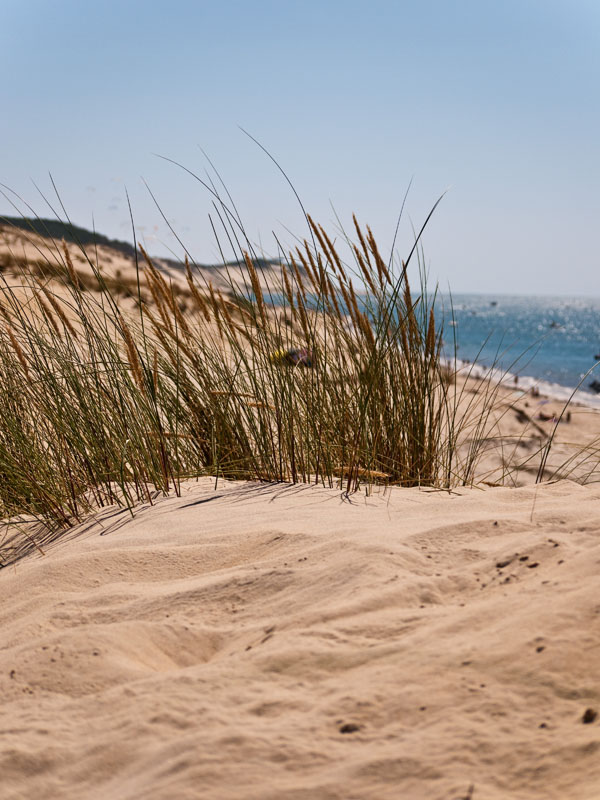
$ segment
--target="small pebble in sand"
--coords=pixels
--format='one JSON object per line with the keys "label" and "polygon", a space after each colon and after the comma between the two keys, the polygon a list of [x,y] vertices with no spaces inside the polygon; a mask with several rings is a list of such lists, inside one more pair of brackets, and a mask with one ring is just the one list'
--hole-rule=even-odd
{"label": "small pebble in sand", "polygon": [[593,723],[596,719],[598,715],[597,711],[591,708],[587,708],[582,716],[581,720],[583,724],[589,724]]}
{"label": "small pebble in sand", "polygon": [[343,734],[353,733],[360,730],[360,726],[354,723],[345,723],[339,728],[339,732]]}

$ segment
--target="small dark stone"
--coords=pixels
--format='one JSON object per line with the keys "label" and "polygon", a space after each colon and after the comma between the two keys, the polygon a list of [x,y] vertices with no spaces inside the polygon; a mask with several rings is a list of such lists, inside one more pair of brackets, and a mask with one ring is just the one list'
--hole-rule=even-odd
{"label": "small dark stone", "polygon": [[525,556],[522,556],[518,559],[522,562],[527,561],[529,557],[528,555],[523,555]]}
{"label": "small dark stone", "polygon": [[503,560],[496,563],[496,568],[501,569],[507,566],[511,563],[513,559],[512,558],[508,558]]}
{"label": "small dark stone", "polygon": [[422,706],[418,709],[421,711],[425,711],[426,710],[426,706]]}
{"label": "small dark stone", "polygon": [[12,669],[9,674],[9,677],[12,679],[14,679],[16,674],[16,671],[13,669]]}
{"label": "small dark stone", "polygon": [[596,719],[598,715],[597,711],[589,707],[584,713],[581,720],[583,724],[589,724],[593,723]]}
{"label": "small dark stone", "polygon": [[496,521],[494,521],[493,525],[496,526],[498,526],[498,522]]}
{"label": "small dark stone", "polygon": [[536,652],[540,653],[541,652],[545,649],[545,646],[541,645],[536,648]]}
{"label": "small dark stone", "polygon": [[360,730],[360,726],[354,723],[345,723],[339,728],[339,732],[343,734],[347,734],[356,732]]}
{"label": "small dark stone", "polygon": [[539,726],[539,728],[544,728],[544,729],[548,727],[546,723],[541,723]]}
{"label": "small dark stone", "polygon": [[533,562],[527,565],[527,568],[531,569],[535,568],[539,566],[539,562]]}

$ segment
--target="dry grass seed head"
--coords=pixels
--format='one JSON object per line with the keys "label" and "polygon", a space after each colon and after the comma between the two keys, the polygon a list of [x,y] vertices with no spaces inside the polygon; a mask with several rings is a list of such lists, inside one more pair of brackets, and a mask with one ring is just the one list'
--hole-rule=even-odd
{"label": "dry grass seed head", "polygon": [[[311,266],[304,255],[301,250],[297,246],[296,250],[298,257],[314,289],[318,292],[319,286],[319,282],[317,277]],[[290,252],[290,259],[293,268],[296,274],[300,274],[300,271],[292,254]]]}
{"label": "dry grass seed head", "polygon": [[221,311],[216,297],[214,288],[212,284],[213,283],[209,283],[209,289],[210,301],[213,313],[213,317],[215,321],[219,335],[222,341],[225,339],[225,336],[222,324],[221,317]]}
{"label": "dry grass seed head", "polygon": [[336,290],[330,278],[328,276],[326,285],[329,293],[330,298],[336,313],[338,319],[341,320],[344,316],[341,311],[338,303]]}
{"label": "dry grass seed head", "polygon": [[47,287],[38,281],[44,295],[60,319],[66,329],[76,341],[79,337],[77,332],[61,306]]}
{"label": "dry grass seed head", "polygon": [[264,329],[266,330],[267,326],[267,317],[263,293],[260,284],[255,266],[248,253],[244,250],[244,258],[250,277],[252,287]]}
{"label": "dry grass seed head", "polygon": [[129,363],[136,384],[141,391],[145,391],[143,376],[142,367],[138,352],[132,335],[129,327],[121,315],[118,316],[119,322],[126,348]]}
{"label": "dry grass seed head", "polygon": [[185,260],[185,264],[186,278],[190,292],[200,311],[203,315],[206,321],[210,322],[210,314],[205,300],[199,291],[194,280],[188,258],[186,253]]}
{"label": "dry grass seed head", "polygon": [[425,355],[426,359],[430,359],[434,357],[435,353],[436,336],[435,327],[435,319],[433,306],[430,308],[428,325],[426,337],[426,342]]}
{"label": "dry grass seed head", "polygon": [[282,273],[284,286],[284,290],[286,298],[290,306],[293,318],[297,317],[296,316],[295,307],[294,309],[295,304],[291,286],[290,281],[288,275],[288,270],[286,267],[282,267]]}
{"label": "dry grass seed head", "polygon": [[341,261],[336,251],[324,230],[321,226],[316,224],[308,214],[307,217],[313,232],[318,240],[323,253],[333,269],[338,271],[341,275],[345,275],[345,271],[342,266]]}
{"label": "dry grass seed head", "polygon": [[147,283],[151,293],[153,300],[166,330],[173,336],[174,334],[174,330],[171,319],[163,299],[162,292],[158,283],[154,281],[153,277],[147,275]]}
{"label": "dry grass seed head", "polygon": [[372,277],[372,271],[365,261],[363,255],[356,245],[353,245],[353,249],[362,274],[368,286],[375,296],[377,296],[378,292]]}
{"label": "dry grass seed head", "polygon": [[42,298],[40,292],[36,292],[36,300],[40,307],[45,318],[50,324],[58,336],[61,337],[61,332],[57,321],[49,306],[45,302]]}
{"label": "dry grass seed head", "polygon": [[297,264],[294,259],[290,253],[290,259],[293,268],[295,280],[297,287],[297,292],[303,299],[305,303],[306,300],[306,290],[303,281],[301,272]]}
{"label": "dry grass seed head", "polygon": [[373,255],[381,284],[383,285],[385,279],[389,285],[393,285],[393,280],[385,263],[379,252],[373,233],[369,226],[367,226],[367,239],[372,255]]}
{"label": "dry grass seed head", "polygon": [[8,335],[16,355],[23,369],[28,381],[32,380],[31,379],[25,355],[10,325],[6,324],[5,329]]}
{"label": "dry grass seed head", "polygon": [[68,272],[72,282],[75,287],[79,290],[81,290],[82,286],[78,276],[73,265],[70,253],[66,243],[64,239],[62,241],[62,247],[64,254]]}
{"label": "dry grass seed head", "polygon": [[362,249],[368,265],[372,267],[371,263],[370,258],[369,250],[363,234],[355,215],[353,213],[353,221]]}

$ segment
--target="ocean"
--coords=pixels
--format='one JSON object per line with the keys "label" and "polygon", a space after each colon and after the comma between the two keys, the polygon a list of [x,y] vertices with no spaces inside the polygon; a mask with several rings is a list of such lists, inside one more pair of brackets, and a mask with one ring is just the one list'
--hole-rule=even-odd
{"label": "ocean", "polygon": [[[447,358],[453,358],[455,343],[457,358],[489,368],[494,364],[501,370],[510,373],[506,381],[514,380],[512,376],[518,376],[519,387],[524,389],[536,384],[541,393],[566,400],[575,386],[579,384],[586,373],[600,358],[600,298],[457,294],[450,297],[441,295],[436,304],[444,313],[444,350]],[[600,407],[600,398],[589,385],[595,379],[600,381],[600,365],[583,382],[574,400],[587,405]]]}
{"label": "ocean", "polygon": [[[475,363],[474,374],[487,374],[494,367],[490,377],[501,377],[504,382],[514,385],[516,375],[519,389],[526,390],[536,385],[541,394],[567,401],[577,385],[581,384],[573,401],[600,409],[600,397],[590,385],[595,380],[600,381],[600,365],[584,378],[586,374],[600,359],[600,298],[504,295],[458,294],[450,295],[439,294],[436,300],[436,319],[443,319],[444,358],[453,363],[456,345],[456,357],[459,362]],[[269,294],[269,298],[276,306],[283,302],[283,295]],[[362,297],[358,295],[360,306]]]}

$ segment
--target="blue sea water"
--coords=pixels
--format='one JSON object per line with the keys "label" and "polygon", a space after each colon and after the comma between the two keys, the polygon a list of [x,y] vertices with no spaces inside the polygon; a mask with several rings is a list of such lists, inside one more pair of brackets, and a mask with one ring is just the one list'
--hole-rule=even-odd
{"label": "blue sea water", "polygon": [[[546,297],[460,294],[438,298],[437,305],[444,308],[444,335],[446,356],[452,357],[455,342],[459,359],[484,365],[488,367],[495,363],[502,369],[519,376],[520,386],[536,382],[542,392],[567,399],[568,390],[578,385],[587,371],[592,368],[600,355],[600,298],[566,297]],[[585,379],[578,394],[579,400],[596,406],[600,400],[590,387],[591,380],[600,380],[600,366]]]}
{"label": "blue sea water", "polygon": [[[444,356],[449,361],[454,361],[455,347],[457,360],[479,365],[476,374],[485,374],[494,366],[492,375],[514,385],[514,377],[518,377],[518,388],[526,390],[536,385],[541,394],[568,400],[574,388],[579,387],[574,401],[600,408],[600,394],[596,394],[590,385],[593,380],[600,380],[600,365],[584,378],[600,357],[600,324],[600,298],[503,295],[456,294],[451,296],[440,294],[436,300],[436,319],[443,319]],[[283,302],[283,295],[273,294],[269,298],[277,305]]]}

